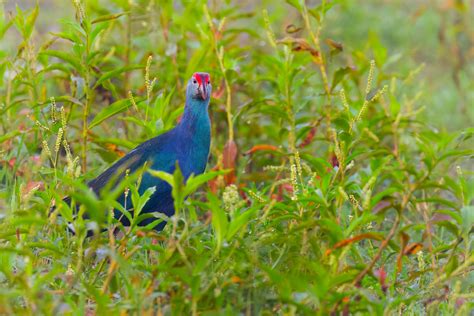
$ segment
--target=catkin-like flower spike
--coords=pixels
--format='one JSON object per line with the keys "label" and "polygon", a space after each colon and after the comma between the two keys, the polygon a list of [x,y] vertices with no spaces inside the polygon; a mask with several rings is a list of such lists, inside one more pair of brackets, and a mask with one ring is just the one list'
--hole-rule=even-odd
{"label": "catkin-like flower spike", "polygon": [[364,100],[363,104],[357,116],[352,120],[350,128],[350,132],[352,135],[352,131],[355,124],[356,123],[361,120],[361,119],[367,108],[370,102],[370,101],[374,100],[375,96],[369,100],[368,99],[369,94],[371,90],[375,66],[375,62],[373,59],[370,63],[369,75],[368,76],[366,90],[366,96]]}
{"label": "catkin-like flower spike", "polygon": [[355,166],[355,164],[354,160],[351,160],[348,165],[347,165],[345,170],[347,170],[345,171],[349,170]]}
{"label": "catkin-like flower spike", "polygon": [[345,191],[343,187],[339,186],[338,189],[338,190],[340,194],[346,201],[349,200],[349,196],[348,195]]}
{"label": "catkin-like flower spike", "polygon": [[338,138],[337,137],[337,133],[334,131],[336,130],[332,130],[332,135],[334,142],[334,153],[338,161],[340,170],[344,170],[345,168],[345,159],[343,154],[344,142],[339,142]]}
{"label": "catkin-like flower spike", "polygon": [[214,29],[214,25],[207,6],[208,5],[204,4],[203,7],[204,14],[210,29],[213,31]]}
{"label": "catkin-like flower spike", "polygon": [[131,91],[129,91],[128,94],[129,99],[136,111],[138,112],[138,107],[136,103],[133,95]]}
{"label": "catkin-like flower spike", "polygon": [[42,144],[43,150],[47,156],[52,157],[51,151],[48,144],[46,140],[43,140]]}
{"label": "catkin-like flower spike", "polygon": [[157,78],[155,77],[154,77],[151,82],[148,89],[147,90],[147,98],[150,99],[151,95],[151,93],[156,82]]}
{"label": "catkin-like flower spike", "polygon": [[150,82],[150,71],[152,60],[153,59],[152,55],[149,55],[146,66],[145,71],[145,82],[147,94],[147,100],[150,100],[151,92],[156,81],[156,78],[153,78]]}
{"label": "catkin-like flower spike", "polygon": [[51,104],[51,116],[53,123],[57,121],[56,112],[56,107],[55,98],[53,97],[50,98]]}
{"label": "catkin-like flower spike", "polygon": [[225,188],[223,194],[222,193],[222,198],[224,205],[224,207],[228,212],[233,213],[237,208],[238,203],[239,205],[240,199],[239,193],[237,187],[238,186],[236,186],[232,184]]}
{"label": "catkin-like flower spike", "polygon": [[371,60],[370,65],[368,77],[367,82],[366,91],[366,95],[368,95],[370,93],[372,85],[373,78],[375,67],[375,61],[373,60]]}
{"label": "catkin-like flower spike", "polygon": [[64,138],[62,144],[63,144],[63,148],[64,148],[66,153],[66,157],[68,168],[72,170],[73,168],[74,162],[73,164],[72,156],[69,145],[65,137]]}
{"label": "catkin-like flower spike", "polygon": [[219,24],[218,29],[219,32],[222,32],[223,29],[226,21],[226,17],[224,17]]}
{"label": "catkin-like flower spike", "polygon": [[80,0],[73,0],[73,3],[76,9],[78,16],[81,24],[86,18],[86,16],[84,8]]}
{"label": "catkin-like flower spike", "polygon": [[284,184],[289,184],[287,183],[291,184],[292,182],[291,178],[283,178],[285,179],[280,179],[274,182],[273,181],[273,185],[274,187]]}
{"label": "catkin-like flower spike", "polygon": [[346,90],[342,89],[340,91],[340,98],[344,108],[347,113],[350,114],[350,111],[349,104],[348,104],[346,96],[345,91]]}
{"label": "catkin-like flower spike", "polygon": [[294,154],[295,161],[299,178],[302,179],[302,171],[301,160],[299,155],[299,151],[296,150]]}
{"label": "catkin-like flower spike", "polygon": [[355,199],[354,195],[349,195],[349,200],[354,208],[356,209],[360,209],[360,205],[356,198]]}
{"label": "catkin-like flower spike", "polygon": [[295,201],[297,200],[298,188],[297,174],[296,165],[293,163],[292,162],[290,167],[291,173],[291,181],[293,188],[293,194],[291,199]]}
{"label": "catkin-like flower spike", "polygon": [[[80,166],[78,166],[79,164],[79,158],[77,155],[72,162],[70,170],[67,170],[70,172],[71,176],[78,177],[80,174]],[[79,168],[79,173],[77,176],[73,173],[75,172],[77,173],[78,171],[76,167],[77,165]]]}
{"label": "catkin-like flower spike", "polygon": [[46,126],[42,124],[37,120],[35,123],[35,125],[45,130],[50,131],[50,129]]}
{"label": "catkin-like flower spike", "polygon": [[266,202],[264,198],[263,198],[259,195],[254,192],[255,191],[249,190],[248,191],[249,195],[254,199],[261,203],[265,203]]}
{"label": "catkin-like flower spike", "polygon": [[367,210],[369,209],[372,196],[372,189],[368,189],[365,193],[363,200],[363,206],[362,204],[363,209]]}
{"label": "catkin-like flower spike", "polygon": [[266,29],[267,36],[272,47],[275,48],[277,47],[276,43],[276,39],[271,27],[271,25],[269,19],[268,12],[265,8],[262,12],[265,26],[265,31]]}
{"label": "catkin-like flower spike", "polygon": [[375,134],[366,127],[363,131],[372,139],[377,142],[381,141],[380,140]]}
{"label": "catkin-like flower spike", "polygon": [[364,192],[366,192],[371,189],[375,182],[377,178],[376,176],[371,176],[373,177],[370,177],[366,184],[364,186],[362,190]]}
{"label": "catkin-like flower spike", "polygon": [[303,162],[301,163],[302,167],[307,174],[311,175],[313,172],[311,168],[307,163]]}
{"label": "catkin-like flower spike", "polygon": [[220,62],[222,63],[224,56],[224,47],[222,46],[220,46],[218,53],[218,57]]}
{"label": "catkin-like flower spike", "polygon": [[383,88],[378,91],[377,92],[370,100],[370,102],[373,102],[380,98],[383,94],[387,91],[388,87],[387,85],[384,85]]}
{"label": "catkin-like flower spike", "polygon": [[56,140],[55,147],[55,153],[58,153],[61,145],[61,141],[63,136],[63,129],[61,128],[59,128],[58,133]]}
{"label": "catkin-like flower spike", "polygon": [[420,271],[422,271],[424,270],[426,265],[423,257],[423,252],[421,249],[418,253],[417,251],[417,255],[418,267]]}
{"label": "catkin-like flower spike", "polygon": [[79,165],[77,165],[74,175],[75,178],[78,178],[80,176],[81,172],[81,166]]}
{"label": "catkin-like flower spike", "polygon": [[313,172],[311,178],[310,176],[310,180],[308,182],[308,186],[311,187],[315,184],[315,180],[318,178],[318,174],[315,172]]}
{"label": "catkin-like flower spike", "polygon": [[299,153],[300,152],[296,150],[294,154],[294,156],[296,167],[297,174],[299,179],[301,188],[304,193],[306,193],[306,190],[303,185],[303,174],[301,161]]}
{"label": "catkin-like flower spike", "polygon": [[67,120],[65,110],[63,106],[62,106],[60,110],[61,120],[61,124],[63,129],[65,130],[67,126]]}
{"label": "catkin-like flower spike", "polygon": [[287,170],[287,167],[283,165],[266,165],[268,166],[264,166],[263,169],[265,171],[275,171],[275,172]]}

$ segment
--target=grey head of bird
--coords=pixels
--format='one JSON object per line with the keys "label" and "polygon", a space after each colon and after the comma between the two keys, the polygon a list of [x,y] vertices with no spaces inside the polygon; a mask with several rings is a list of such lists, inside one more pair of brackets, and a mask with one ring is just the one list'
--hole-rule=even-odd
{"label": "grey head of bird", "polygon": [[204,72],[197,72],[193,74],[188,83],[187,90],[186,92],[188,97],[190,97],[193,99],[203,101],[208,101],[212,92],[212,88],[209,74]]}

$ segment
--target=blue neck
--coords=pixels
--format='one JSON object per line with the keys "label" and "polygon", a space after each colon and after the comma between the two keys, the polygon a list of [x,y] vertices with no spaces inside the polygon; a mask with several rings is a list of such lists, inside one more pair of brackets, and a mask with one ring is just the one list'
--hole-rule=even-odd
{"label": "blue neck", "polygon": [[210,140],[210,119],[208,114],[208,110],[209,100],[201,100],[188,97],[186,100],[186,103],[183,115],[181,121],[176,127],[185,135],[189,135],[191,138],[204,141],[208,139]]}

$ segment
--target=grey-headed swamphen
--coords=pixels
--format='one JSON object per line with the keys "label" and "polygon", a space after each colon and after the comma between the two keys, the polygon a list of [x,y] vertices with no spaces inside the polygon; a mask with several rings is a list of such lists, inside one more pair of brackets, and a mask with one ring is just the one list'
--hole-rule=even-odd
{"label": "grey-headed swamphen", "polygon": [[[212,89],[209,74],[196,72],[187,83],[184,113],[179,123],[172,129],[139,145],[115,163],[96,178],[87,184],[98,196],[103,188],[110,185],[111,180],[115,184],[124,178],[126,172],[133,173],[143,167],[145,163],[149,169],[173,173],[178,163],[185,180],[192,174],[202,174],[205,170],[209,154],[211,130],[208,108]],[[171,186],[162,180],[153,176],[149,172],[144,172],[138,190],[141,195],[150,187],[155,187],[155,191],[142,209],[141,214],[153,212],[158,212],[171,216],[175,213]],[[126,199],[123,193],[117,200],[121,205],[131,209],[132,203],[129,195]],[[126,226],[130,224],[128,219],[118,210],[114,210],[114,216]],[[153,217],[145,219],[138,225],[143,226],[151,223],[157,219]],[[153,228],[157,231],[162,230],[166,224],[163,220]]]}

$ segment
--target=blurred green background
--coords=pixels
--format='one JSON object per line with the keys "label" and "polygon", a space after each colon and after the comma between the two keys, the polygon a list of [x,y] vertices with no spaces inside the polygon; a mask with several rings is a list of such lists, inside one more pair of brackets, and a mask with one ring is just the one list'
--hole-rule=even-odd
{"label": "blurred green background", "polygon": [[[425,107],[424,117],[431,125],[441,129],[457,130],[474,124],[474,48],[473,9],[471,1],[451,0],[369,0],[363,1],[343,0],[328,11],[322,37],[331,38],[343,44],[345,49],[367,55],[375,46],[379,46],[383,53],[379,53],[385,64],[384,69],[387,74],[399,73],[401,77],[416,68],[420,72],[412,88],[419,91],[419,104]],[[135,12],[132,27],[133,40],[140,48],[148,41],[149,53],[153,53],[156,60],[164,59],[162,44],[162,31],[160,19],[160,6],[168,1],[149,1],[131,0],[127,3]],[[71,18],[74,14],[74,8],[71,2],[62,0],[3,0],[2,8],[7,14],[18,6],[24,10],[31,9],[38,2],[41,7],[38,18],[35,39],[38,45],[50,38],[49,32],[59,32],[61,25],[57,22],[63,18]],[[277,38],[285,34],[285,29],[289,24],[299,28],[303,22],[296,12],[284,1],[238,1],[239,10],[252,15],[245,26],[257,28],[261,20],[260,11],[267,7]],[[94,0],[86,2],[98,12],[122,12],[125,1]],[[21,40],[17,32],[11,29],[0,43],[0,49],[13,52]],[[256,39],[243,33],[238,34],[250,47],[264,45]],[[228,1],[208,1],[211,6],[225,7]],[[306,1],[308,7],[320,3],[320,1]],[[176,14],[180,15],[181,5],[175,3]],[[198,16],[196,23],[202,23],[202,19]],[[136,62],[144,56],[136,55]],[[243,26],[239,20],[237,26]],[[169,52],[174,50],[171,44]]]}

